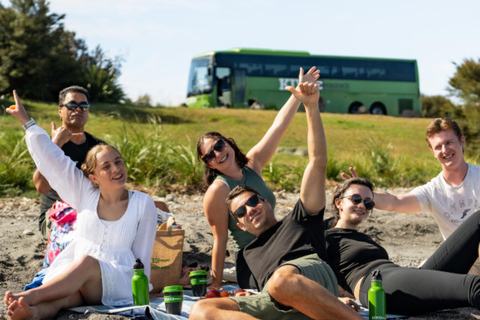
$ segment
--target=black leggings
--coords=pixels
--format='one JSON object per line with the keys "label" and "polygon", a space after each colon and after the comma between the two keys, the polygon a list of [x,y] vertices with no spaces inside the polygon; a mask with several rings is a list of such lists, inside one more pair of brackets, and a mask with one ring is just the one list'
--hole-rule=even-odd
{"label": "black leggings", "polygon": [[[386,309],[389,314],[412,315],[450,308],[473,307],[480,309],[480,277],[467,274],[473,264],[479,256],[480,232],[480,211],[477,211],[462,224],[435,252],[420,269],[403,267],[393,264],[386,264],[375,267],[380,272],[383,279],[382,284],[386,294]],[[371,273],[365,277],[360,289],[360,300],[362,304],[368,306],[368,291],[370,287]]]}

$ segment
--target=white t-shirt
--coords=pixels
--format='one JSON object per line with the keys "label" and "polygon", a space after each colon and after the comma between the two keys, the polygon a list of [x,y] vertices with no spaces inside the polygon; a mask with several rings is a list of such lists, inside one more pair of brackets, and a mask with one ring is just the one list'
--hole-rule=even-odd
{"label": "white t-shirt", "polygon": [[443,171],[436,177],[426,184],[416,188],[411,191],[417,198],[423,213],[427,212],[435,218],[444,239],[450,236],[455,230],[460,225],[472,214],[480,209],[480,166],[468,164],[468,171],[464,180],[460,186],[454,187],[449,185],[445,180],[443,176]]}

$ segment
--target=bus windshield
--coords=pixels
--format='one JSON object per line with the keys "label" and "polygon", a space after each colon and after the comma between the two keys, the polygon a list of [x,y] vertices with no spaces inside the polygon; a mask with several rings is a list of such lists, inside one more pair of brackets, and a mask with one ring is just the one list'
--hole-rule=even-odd
{"label": "bus windshield", "polygon": [[201,94],[210,93],[212,90],[212,74],[209,70],[210,65],[211,67],[210,59],[206,58],[201,58],[192,60],[190,71],[189,80],[188,79],[187,97]]}

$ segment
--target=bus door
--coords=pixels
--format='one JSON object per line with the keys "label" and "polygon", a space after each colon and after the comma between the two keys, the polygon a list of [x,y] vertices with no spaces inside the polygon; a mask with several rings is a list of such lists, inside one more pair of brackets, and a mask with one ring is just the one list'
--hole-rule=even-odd
{"label": "bus door", "polygon": [[224,106],[225,107],[232,107],[232,90],[231,69],[223,67],[217,67],[215,72],[215,76],[217,91],[217,106],[220,107]]}
{"label": "bus door", "polygon": [[234,85],[234,103],[235,107],[239,107],[241,108],[245,107],[245,103],[246,81],[246,70],[244,69],[234,69],[233,83]]}

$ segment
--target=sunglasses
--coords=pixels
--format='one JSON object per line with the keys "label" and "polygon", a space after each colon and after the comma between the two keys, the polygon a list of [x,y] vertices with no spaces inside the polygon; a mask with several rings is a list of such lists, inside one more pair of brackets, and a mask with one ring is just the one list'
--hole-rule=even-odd
{"label": "sunglasses", "polygon": [[226,142],[222,139],[219,139],[214,145],[211,151],[203,156],[202,155],[201,160],[208,164],[209,163],[213,162],[216,157],[215,151],[220,152],[221,152],[224,150],[226,146]]}
{"label": "sunglasses", "polygon": [[69,102],[71,103],[63,104],[62,107],[66,107],[69,111],[73,111],[77,109],[78,107],[84,112],[89,110],[90,104],[89,104],[85,102],[79,103],[80,104],[73,102]]}
{"label": "sunglasses", "polygon": [[367,210],[371,210],[374,208],[375,204],[373,200],[372,199],[368,199],[363,200],[362,198],[361,195],[357,194],[353,194],[353,195],[341,197],[339,198],[346,198],[350,200],[354,205],[358,205],[359,204],[363,201],[364,205]]}
{"label": "sunglasses", "polygon": [[242,218],[246,215],[247,211],[246,206],[253,208],[257,206],[260,200],[264,201],[264,198],[258,194],[254,194],[241,206],[235,210],[232,214],[233,216],[238,218],[238,219]]}

